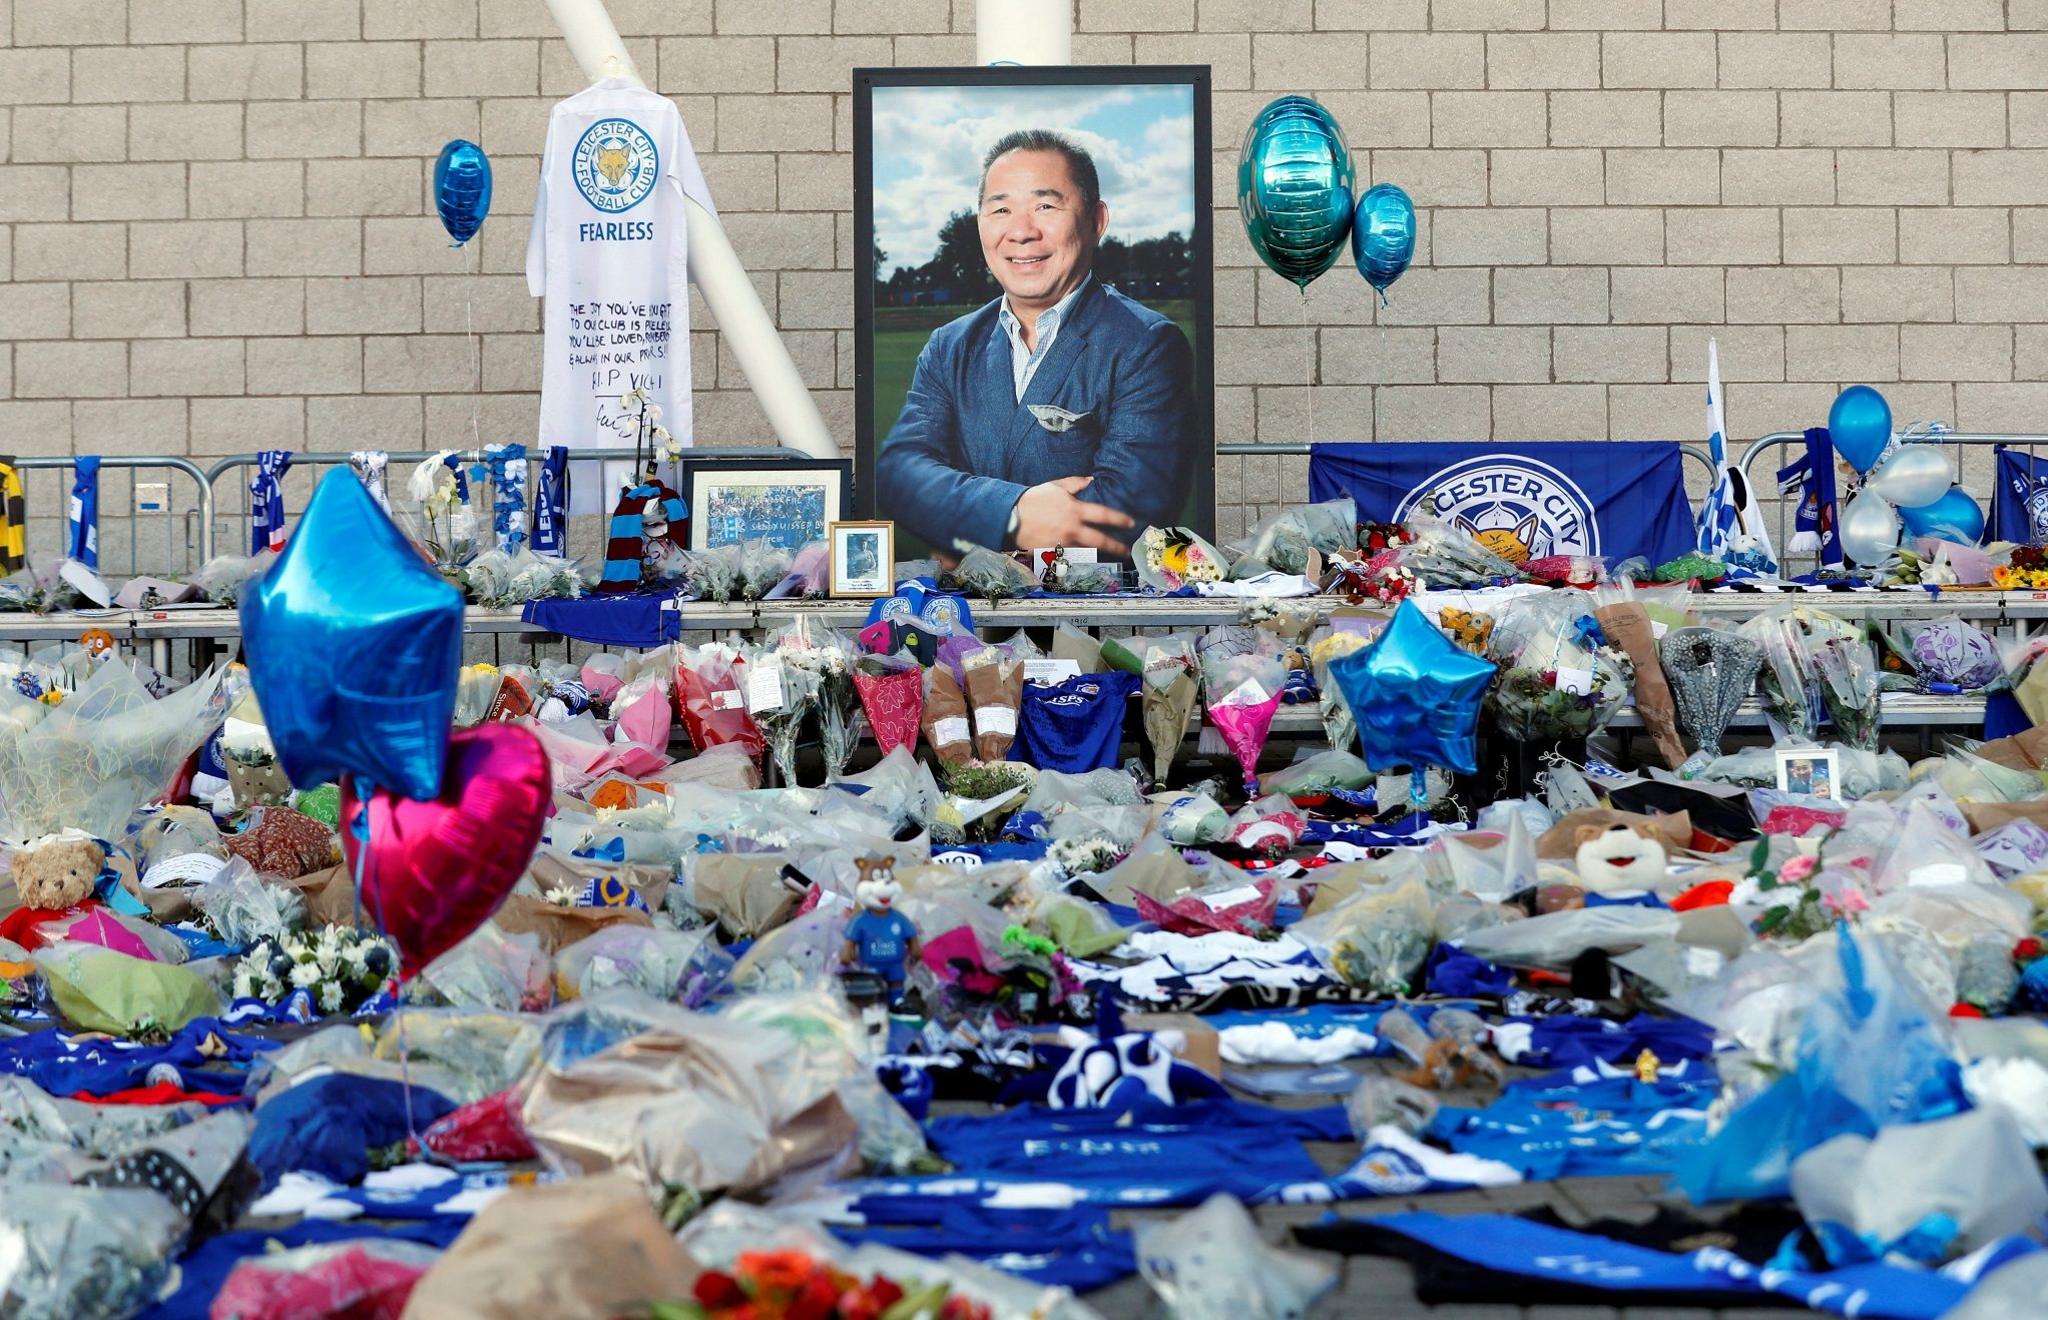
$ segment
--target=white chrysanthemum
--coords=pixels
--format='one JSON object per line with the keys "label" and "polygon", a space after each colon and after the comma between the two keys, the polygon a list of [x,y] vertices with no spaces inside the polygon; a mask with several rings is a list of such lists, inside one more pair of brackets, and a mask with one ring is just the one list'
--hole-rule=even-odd
{"label": "white chrysanthemum", "polygon": [[343,987],[337,982],[330,981],[321,985],[317,993],[318,1006],[323,1013],[331,1014],[341,1012],[345,1003]]}
{"label": "white chrysanthemum", "polygon": [[296,988],[310,988],[318,984],[324,979],[324,975],[317,963],[308,961],[293,966],[290,976],[291,984]]}

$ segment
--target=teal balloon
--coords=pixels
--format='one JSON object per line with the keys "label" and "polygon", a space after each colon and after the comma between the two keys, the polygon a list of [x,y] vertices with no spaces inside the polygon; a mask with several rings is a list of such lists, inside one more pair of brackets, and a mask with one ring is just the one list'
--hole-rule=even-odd
{"label": "teal balloon", "polygon": [[1387,288],[1406,271],[1412,258],[1416,239],[1416,217],[1412,201],[1406,191],[1392,184],[1377,184],[1362,195],[1355,208],[1350,240],[1353,259],[1362,276],[1384,297]]}
{"label": "teal balloon", "polygon": [[440,792],[463,647],[464,610],[461,593],[428,565],[350,469],[336,467],[323,478],[283,551],[242,600],[240,615],[245,661],[281,767],[294,785],[311,788],[349,774],[414,800],[432,799]]}
{"label": "teal balloon", "polygon": [[1342,249],[1352,225],[1354,172],[1349,151],[1335,118],[1311,97],[1287,96],[1270,103],[1252,122],[1244,139],[1238,175],[1238,192],[1242,219],[1253,248],[1269,268],[1303,288],[1330,268]]}
{"label": "teal balloon", "polygon": [[467,140],[455,139],[444,146],[435,165],[433,190],[437,211],[455,246],[460,247],[477,233],[488,214],[492,195],[492,168],[483,148]]}
{"label": "teal balloon", "polygon": [[1859,474],[1868,472],[1892,440],[1892,413],[1884,397],[1870,386],[1858,384],[1843,390],[1832,405],[1829,417],[1830,437],[1837,451]]}
{"label": "teal balloon", "polygon": [[1391,621],[1368,646],[1332,660],[1327,669],[1354,716],[1366,762],[1375,771],[1404,767],[1448,766],[1466,774],[1476,773],[1476,730],[1481,704],[1498,666],[1453,644],[1414,603],[1402,602]]}
{"label": "teal balloon", "polygon": [[1908,531],[1917,536],[1932,537],[1967,545],[1975,545],[1981,542],[1986,526],[1984,513],[1977,501],[1959,486],[1953,486],[1934,503],[1914,509],[1901,509],[1900,514]]}

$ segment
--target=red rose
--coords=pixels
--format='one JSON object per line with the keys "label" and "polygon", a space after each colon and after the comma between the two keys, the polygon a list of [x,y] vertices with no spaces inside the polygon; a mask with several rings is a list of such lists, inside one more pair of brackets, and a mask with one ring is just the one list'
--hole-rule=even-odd
{"label": "red rose", "polygon": [[2043,955],[2043,943],[2039,938],[2030,936],[2019,940],[2013,951],[2013,956],[2016,962],[2029,963]]}
{"label": "red rose", "polygon": [[904,1289],[892,1279],[877,1275],[868,1285],[867,1293],[885,1310],[900,1301],[905,1294]]}
{"label": "red rose", "polygon": [[830,1278],[821,1273],[812,1276],[791,1301],[786,1312],[787,1320],[831,1320],[839,1301],[839,1291]]}
{"label": "red rose", "polygon": [[729,1275],[716,1271],[706,1271],[697,1278],[692,1290],[693,1298],[699,1305],[712,1310],[736,1305],[747,1300],[747,1295],[736,1279]]}

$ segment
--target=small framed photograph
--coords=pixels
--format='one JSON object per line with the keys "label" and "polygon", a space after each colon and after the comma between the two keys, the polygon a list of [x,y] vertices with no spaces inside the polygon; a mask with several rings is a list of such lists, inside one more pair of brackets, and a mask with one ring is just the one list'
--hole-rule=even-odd
{"label": "small framed photograph", "polygon": [[850,504],[853,465],[847,460],[788,461],[736,459],[688,459],[687,454],[681,467],[681,493],[691,514],[687,550],[699,551],[748,540],[764,540],[793,555],[808,543],[825,539],[828,527],[844,516]]}
{"label": "small framed photograph", "polygon": [[1811,748],[1778,749],[1775,753],[1777,785],[1779,790],[1839,801],[1839,752],[1833,749]]}
{"label": "small framed photograph", "polygon": [[829,523],[830,565],[830,595],[834,597],[877,598],[889,596],[894,588],[894,523],[887,521],[853,521]]}

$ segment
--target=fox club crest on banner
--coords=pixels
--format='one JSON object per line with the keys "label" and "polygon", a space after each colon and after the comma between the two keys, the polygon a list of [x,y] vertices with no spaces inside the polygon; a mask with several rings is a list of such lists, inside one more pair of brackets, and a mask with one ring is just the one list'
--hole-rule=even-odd
{"label": "fox club crest on banner", "polygon": [[1435,472],[1408,493],[1393,515],[1398,522],[1422,508],[1458,528],[1504,559],[1517,564],[1552,555],[1598,555],[1601,551],[1600,529],[1591,500],[1577,483],[1552,465],[1505,451],[1464,460]]}
{"label": "fox club crest on banner", "polygon": [[588,128],[577,143],[571,171],[579,191],[594,209],[616,214],[634,207],[652,191],[659,174],[659,153],[651,136],[632,120],[616,117],[603,119]]}

